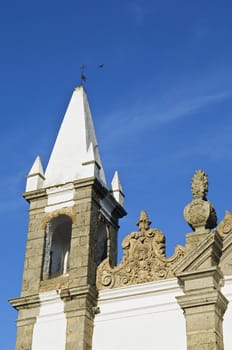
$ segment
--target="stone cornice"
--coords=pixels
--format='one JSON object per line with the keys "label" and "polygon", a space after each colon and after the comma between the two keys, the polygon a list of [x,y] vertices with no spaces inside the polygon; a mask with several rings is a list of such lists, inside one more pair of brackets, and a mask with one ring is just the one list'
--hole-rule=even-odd
{"label": "stone cornice", "polygon": [[97,293],[96,288],[90,285],[86,285],[88,286],[75,287],[67,288],[61,290],[60,293],[61,298],[66,300],[70,300],[83,296],[89,295],[90,298],[92,298],[96,299],[97,297]]}
{"label": "stone cornice", "polygon": [[26,308],[33,308],[40,305],[40,301],[39,294],[34,294],[36,295],[32,295],[23,297],[13,298],[9,300],[10,304],[16,309],[18,310]]}
{"label": "stone cornice", "polygon": [[167,292],[179,293],[180,289],[176,278],[169,278],[171,279],[155,281],[141,284],[133,285],[111,289],[106,289],[99,291],[99,301],[111,301],[112,299],[116,300],[116,299],[120,300],[121,299],[128,298],[128,294],[132,298],[140,296],[149,295],[162,295]]}
{"label": "stone cornice", "polygon": [[207,281],[207,289],[208,288],[213,288],[218,289],[218,287],[223,278],[223,274],[217,266],[213,266],[211,267],[198,270],[181,272],[180,273],[176,273],[176,277],[178,278],[180,286],[182,287],[185,286],[185,291],[189,289],[187,287],[189,280],[190,282],[194,280],[194,287],[197,288],[198,284],[200,289],[206,288],[206,287],[202,286],[202,282],[203,280]]}
{"label": "stone cornice", "polygon": [[33,200],[36,200],[40,198],[44,198],[47,197],[46,190],[46,188],[42,188],[34,191],[25,192],[21,195],[29,202]]}
{"label": "stone cornice", "polygon": [[[199,293],[199,291],[189,294],[176,297],[177,300],[182,309],[186,310],[187,309],[191,308],[200,307],[212,304],[217,304],[217,305],[223,315],[227,307],[228,301],[225,297],[221,292],[217,290],[213,290],[209,291],[208,290],[206,291],[201,291],[201,293]],[[197,310],[194,311],[197,312]]]}

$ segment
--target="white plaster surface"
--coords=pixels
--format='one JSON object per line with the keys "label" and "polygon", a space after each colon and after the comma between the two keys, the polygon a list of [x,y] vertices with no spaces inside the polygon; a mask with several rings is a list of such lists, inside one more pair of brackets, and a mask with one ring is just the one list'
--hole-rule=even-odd
{"label": "white plaster surface", "polygon": [[39,156],[37,156],[28,175],[29,176],[40,173],[40,174],[44,176],[43,168],[41,160]]}
{"label": "white plaster surface", "polygon": [[69,207],[74,205],[74,200],[73,202],[74,196],[74,190],[73,185],[74,184],[71,183],[60,186],[57,186],[49,188],[46,191],[48,198],[47,206],[45,208],[45,212],[51,212],[55,210],[61,209],[65,207]]}
{"label": "white plaster surface", "polygon": [[40,299],[41,303],[39,316],[37,318],[34,328],[33,333],[32,346],[32,350],[65,350],[66,328],[66,319],[64,311],[64,304],[59,295],[56,291],[52,291],[48,292],[40,293]]}
{"label": "white plaster surface", "polygon": [[112,212],[114,211],[115,207],[115,203],[116,202],[112,201],[112,196],[108,194],[104,197],[104,198],[100,200],[100,205],[101,209],[100,210],[105,217],[110,221],[111,221],[112,217]]}
{"label": "white plaster surface", "polygon": [[26,188],[26,192],[36,190],[43,187],[44,178],[44,174],[42,164],[39,156],[37,156],[28,175],[27,179]]}
{"label": "white plaster surface", "polygon": [[225,350],[229,350],[232,349],[232,333],[231,329],[232,325],[232,275],[228,276],[225,276],[225,283],[223,289],[222,287],[222,292],[229,302],[227,309],[224,316],[223,326],[224,340],[224,348]]}
{"label": "white plaster surface", "polygon": [[[46,187],[69,182],[79,179],[86,178],[93,176],[97,176],[102,183],[105,184],[105,178],[101,162],[95,133],[91,114],[86,94],[83,87],[81,86],[75,89],[72,96],[60,129],[45,173],[45,179],[44,187]],[[89,162],[94,160],[100,166],[100,170],[96,165],[94,166],[83,165],[83,163]]]}
{"label": "white plaster surface", "polygon": [[100,312],[95,318],[93,342],[93,350],[152,350],[156,349],[161,350],[186,350],[185,325],[185,321],[183,313],[176,301],[175,296],[183,294],[174,278],[169,280],[147,283],[139,285],[103,291],[99,293],[99,302]]}
{"label": "white plaster surface", "polygon": [[124,202],[124,195],[123,191],[119,177],[118,173],[116,170],[112,180],[111,185],[111,187],[112,193],[117,202],[122,206],[123,206]]}

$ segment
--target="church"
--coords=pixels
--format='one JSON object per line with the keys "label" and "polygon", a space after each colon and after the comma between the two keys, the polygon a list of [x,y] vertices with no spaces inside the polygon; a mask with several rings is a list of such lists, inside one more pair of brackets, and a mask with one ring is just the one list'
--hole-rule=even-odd
{"label": "church", "polygon": [[127,214],[124,208],[124,195],[117,170],[108,189],[107,187],[91,113],[86,92],[82,85],[74,90],[58,134],[45,173],[39,156],[36,158],[27,177],[26,188],[24,195],[29,204],[29,222],[21,293],[19,297],[10,300],[11,305],[18,311],[16,345],[15,350],[197,350],[230,350],[232,346],[232,215],[227,210],[223,220],[218,224],[215,208],[207,199],[208,187],[208,175],[202,170],[196,170],[192,180],[192,200],[184,209],[184,217],[190,227],[185,246],[177,245],[174,254],[167,258],[165,251],[165,236],[161,230],[152,227],[148,213],[142,209],[139,218],[135,218],[138,228],[136,232],[129,233],[122,242],[123,254],[122,261],[117,265],[117,237],[120,219]]}

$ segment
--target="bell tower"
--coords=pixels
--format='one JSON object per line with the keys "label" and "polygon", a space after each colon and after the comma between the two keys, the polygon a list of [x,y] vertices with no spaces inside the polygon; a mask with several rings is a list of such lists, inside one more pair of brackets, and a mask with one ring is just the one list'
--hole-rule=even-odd
{"label": "bell tower", "polygon": [[90,350],[92,346],[93,321],[96,310],[97,301],[96,278],[96,269],[103,259],[109,258],[113,267],[116,263],[117,255],[117,242],[118,220],[126,214],[123,208],[123,194],[117,171],[114,177],[110,189],[107,188],[87,96],[84,89],[82,86],[75,88],[55,142],[45,173],[39,157],[37,157],[27,177],[26,191],[23,196],[29,203],[29,223],[21,295],[17,298],[9,300],[18,311],[16,350]]}

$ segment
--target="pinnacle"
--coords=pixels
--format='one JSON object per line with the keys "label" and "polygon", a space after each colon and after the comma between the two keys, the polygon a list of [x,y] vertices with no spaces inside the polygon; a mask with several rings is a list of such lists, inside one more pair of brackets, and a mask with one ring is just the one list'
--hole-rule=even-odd
{"label": "pinnacle", "polygon": [[83,86],[77,86],[74,90],[58,134],[49,160],[45,174],[45,186],[57,185],[77,180],[95,176],[104,186],[106,183],[104,173],[101,162],[92,118],[87,96]]}

